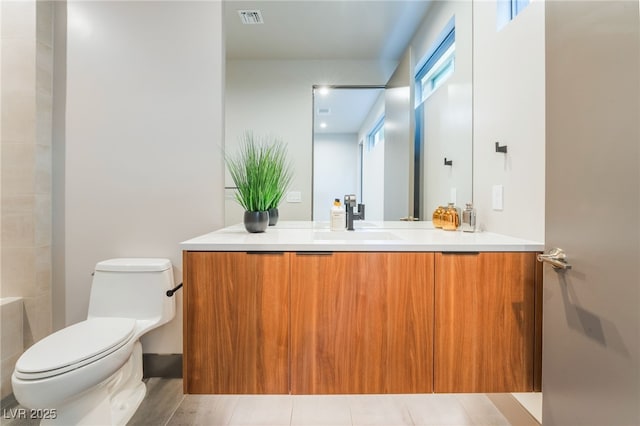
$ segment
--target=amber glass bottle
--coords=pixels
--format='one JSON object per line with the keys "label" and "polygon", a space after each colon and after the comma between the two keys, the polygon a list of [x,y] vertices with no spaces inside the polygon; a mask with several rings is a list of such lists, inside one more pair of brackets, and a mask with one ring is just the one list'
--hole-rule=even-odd
{"label": "amber glass bottle", "polygon": [[443,224],[443,218],[446,208],[441,206],[438,206],[434,212],[432,218],[432,220],[434,228],[442,228]]}
{"label": "amber glass bottle", "polygon": [[449,203],[443,215],[442,229],[447,230],[453,230],[453,231],[457,230],[460,225],[460,214],[458,210],[453,203]]}

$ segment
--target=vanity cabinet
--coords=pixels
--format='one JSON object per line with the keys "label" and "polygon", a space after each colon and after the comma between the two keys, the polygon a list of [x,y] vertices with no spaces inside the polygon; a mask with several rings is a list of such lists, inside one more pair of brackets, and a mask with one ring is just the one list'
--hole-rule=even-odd
{"label": "vanity cabinet", "polygon": [[184,251],[184,393],[315,394],[468,392],[519,392],[540,390],[541,273],[533,252],[436,253],[430,252],[300,252],[268,253]]}
{"label": "vanity cabinet", "polygon": [[395,393],[432,393],[433,272],[434,253],[360,253],[336,252],[323,254],[292,253],[291,264],[291,393],[296,394]]}
{"label": "vanity cabinet", "polygon": [[183,377],[185,393],[275,394],[289,394],[289,253],[201,252],[185,252],[183,263],[184,267],[184,331]]}
{"label": "vanity cabinet", "polygon": [[537,293],[537,264],[534,253],[514,253],[495,252],[491,253],[435,253],[435,272],[434,392],[531,392],[538,386],[539,380],[534,380],[539,371],[540,334],[536,332],[540,326],[539,297]]}

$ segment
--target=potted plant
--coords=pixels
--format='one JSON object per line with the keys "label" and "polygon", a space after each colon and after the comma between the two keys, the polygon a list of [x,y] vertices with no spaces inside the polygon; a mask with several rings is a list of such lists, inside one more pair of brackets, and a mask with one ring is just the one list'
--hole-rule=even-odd
{"label": "potted plant", "polygon": [[277,207],[291,181],[292,176],[291,169],[286,157],[286,147],[279,138],[257,138],[250,132],[246,132],[242,139],[239,150],[235,156],[225,156],[225,160],[236,187],[236,201],[245,209],[244,220],[245,228],[250,232],[264,232],[270,223],[269,209],[273,212],[273,225],[277,220],[278,214]]}
{"label": "potted plant", "polygon": [[268,148],[266,157],[265,166],[267,169],[266,175],[269,176],[267,188],[268,197],[270,200],[267,207],[269,214],[269,225],[272,226],[276,225],[279,215],[278,207],[292,180],[292,170],[290,162],[287,159],[286,145],[279,139],[275,138],[270,142],[268,142]]}

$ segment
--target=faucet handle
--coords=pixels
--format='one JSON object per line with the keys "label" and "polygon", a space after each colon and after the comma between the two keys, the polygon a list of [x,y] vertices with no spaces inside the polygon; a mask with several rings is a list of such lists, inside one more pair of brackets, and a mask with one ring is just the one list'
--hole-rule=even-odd
{"label": "faucet handle", "polygon": [[344,202],[346,206],[355,207],[356,205],[356,198],[355,194],[346,194],[344,198]]}

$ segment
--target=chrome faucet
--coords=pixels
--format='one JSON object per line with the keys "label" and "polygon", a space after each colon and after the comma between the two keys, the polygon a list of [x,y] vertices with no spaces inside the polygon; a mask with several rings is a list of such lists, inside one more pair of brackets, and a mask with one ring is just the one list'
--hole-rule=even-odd
{"label": "chrome faucet", "polygon": [[[355,220],[365,220],[365,204],[357,204],[357,203],[355,194],[346,194],[344,200],[346,212],[347,231],[354,231],[353,222]],[[356,206],[357,206],[357,213],[353,211]]]}

